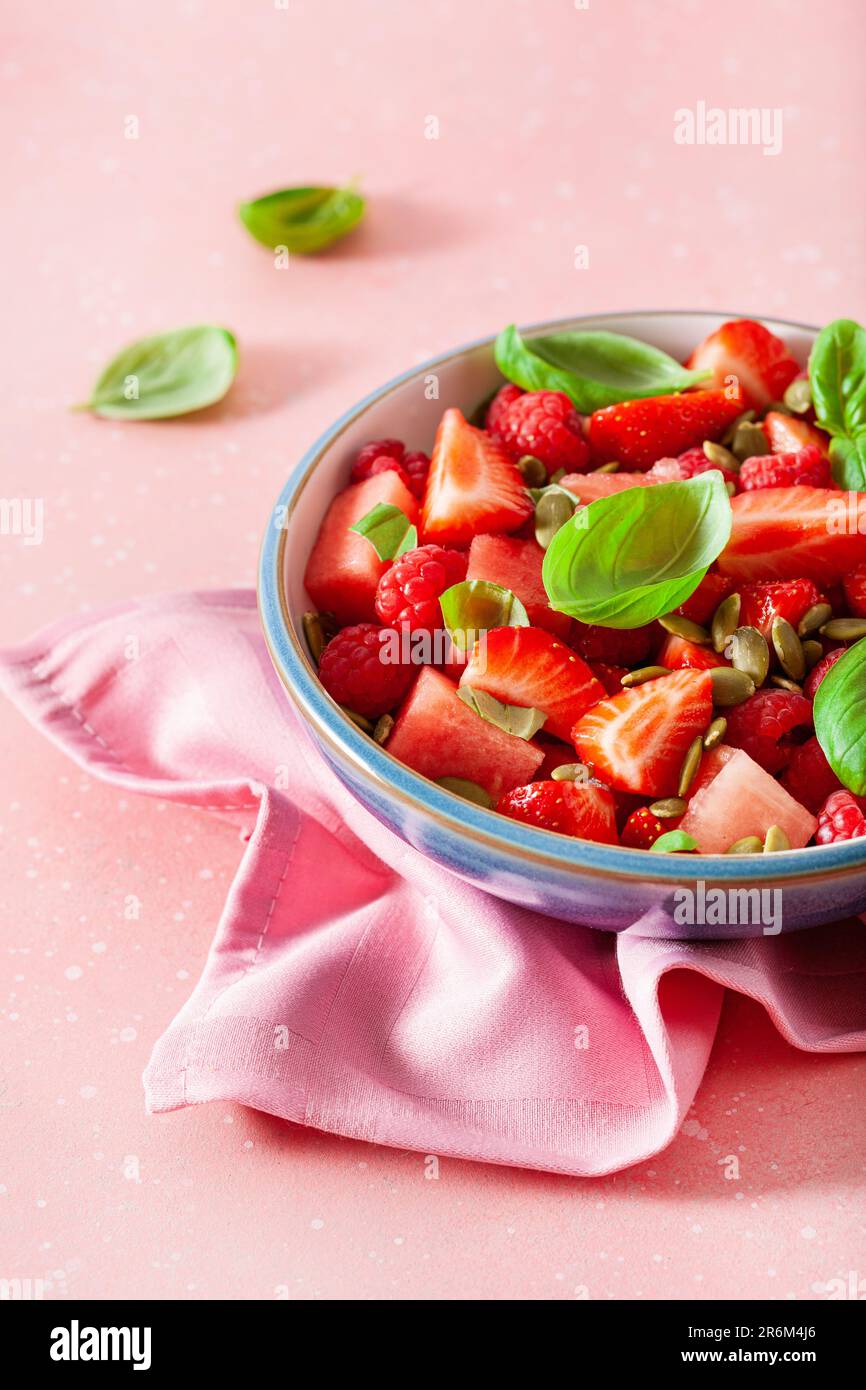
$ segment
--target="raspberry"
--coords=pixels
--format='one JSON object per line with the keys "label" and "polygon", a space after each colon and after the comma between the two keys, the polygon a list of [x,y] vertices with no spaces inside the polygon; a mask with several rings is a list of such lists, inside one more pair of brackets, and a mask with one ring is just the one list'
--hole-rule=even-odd
{"label": "raspberry", "polygon": [[725,743],[743,749],[765,770],[774,774],[785,768],[793,752],[793,745],[787,737],[794,729],[812,726],[812,704],[803,695],[773,688],[759,690],[742,704],[726,711],[727,725]]}
{"label": "raspberry", "polygon": [[319,677],[322,684],[335,701],[366,717],[376,718],[392,709],[402,699],[413,679],[413,666],[387,660],[393,640],[398,634],[370,623],[362,623],[342,629],[325,647],[319,665]]}
{"label": "raspberry", "polygon": [[814,666],[807,679],[804,686],[804,693],[809,699],[814,700],[817,689],[826,675],[838,659],[845,654],[846,648],[841,646],[829,652]]}
{"label": "raspberry", "polygon": [[434,632],[444,626],[438,598],[445,590],[465,579],[468,561],[468,554],[431,544],[416,548],[399,557],[380,579],[376,592],[375,607],[377,615],[384,625],[399,628],[405,626],[410,630]]}
{"label": "raspberry", "polygon": [[853,616],[866,617],[866,563],[857,567],[843,579],[844,590],[850,612]]}
{"label": "raspberry", "polygon": [[818,827],[814,837],[818,844],[830,844],[862,837],[866,834],[866,817],[863,810],[863,800],[854,796],[851,792],[843,789],[832,793],[818,813]]}
{"label": "raspberry", "polygon": [[495,434],[498,428],[500,420],[507,409],[512,403],[522,397],[524,393],[520,387],[512,383],[506,383],[499,390],[493,398],[488,407],[486,415],[485,426],[488,432]]}
{"label": "raspberry", "polygon": [[817,814],[822,805],[833,792],[841,789],[841,784],[830,766],[817,738],[813,737],[794,748],[788,765],[781,779],[782,784],[789,793],[812,813]]}
{"label": "raspberry", "polygon": [[421,451],[412,451],[406,453],[403,459],[402,466],[408,476],[410,489],[419,500],[423,500],[430,464],[430,457]]}
{"label": "raspberry", "polygon": [[741,605],[739,621],[742,626],[754,626],[769,640],[774,616],[784,617],[795,629],[808,609],[822,600],[822,596],[811,580],[799,579],[790,581],[745,583],[740,586]]}
{"label": "raspberry", "polygon": [[651,811],[648,806],[642,806],[629,815],[621,834],[621,844],[627,847],[637,849],[649,849],[665,830],[665,826]]}
{"label": "raspberry", "polygon": [[539,391],[524,393],[495,414],[496,426],[490,431],[515,460],[529,454],[541,460],[551,474],[563,467],[568,471],[583,471],[589,462],[589,447],[583,436],[581,420],[568,396],[561,392]]}
{"label": "raspberry", "polygon": [[405,446],[402,441],[394,439],[384,439],[368,443],[361,448],[356,456],[352,467],[351,478],[353,482],[365,480],[370,474],[371,468],[375,461],[381,457],[391,459],[397,463],[402,463],[405,453]]}
{"label": "raspberry", "polygon": [[708,459],[702,447],[694,447],[675,458],[663,458],[656,461],[648,471],[647,476],[666,481],[683,481],[715,469],[721,472],[726,483],[731,481],[736,487],[738,476],[735,471],[719,467]]}
{"label": "raspberry", "polygon": [[829,461],[816,446],[811,444],[795,452],[762,455],[746,459],[742,464],[739,475],[740,485],[743,491],[804,485],[826,488],[832,486],[832,480]]}
{"label": "raspberry", "polygon": [[585,624],[575,620],[571,643],[585,661],[591,662],[595,661],[610,665],[630,667],[646,661],[656,643],[658,631],[652,624],[632,629],[617,629]]}

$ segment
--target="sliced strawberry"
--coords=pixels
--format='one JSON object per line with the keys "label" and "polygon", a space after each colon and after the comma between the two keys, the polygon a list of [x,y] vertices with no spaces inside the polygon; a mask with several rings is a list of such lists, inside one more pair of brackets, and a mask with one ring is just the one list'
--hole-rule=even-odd
{"label": "sliced strawberry", "polygon": [[444,545],[467,546],[478,532],[500,534],[516,530],[532,513],[533,507],[518,470],[502,447],[484,432],[470,425],[457,408],[450,408],[444,412],[437,434],[426,487],[422,515],[422,528],[424,541],[435,541]]}
{"label": "sliced strawberry", "polygon": [[589,710],[573,728],[572,738],[579,757],[593,765],[601,778],[615,788],[660,797],[670,796],[676,793],[683,758],[695,736],[706,728],[712,717],[712,682],[708,672],[681,670],[606,698]]}
{"label": "sliced strawberry", "polygon": [[597,782],[535,781],[506,793],[499,801],[496,808],[499,812],[522,822],[560,833],[609,844],[618,843],[612,792]]}
{"label": "sliced strawberry", "polygon": [[795,629],[809,608],[822,601],[822,596],[813,582],[807,579],[796,579],[783,582],[743,583],[739,589],[741,604],[739,622],[741,626],[751,626],[757,629],[769,640],[771,636],[772,624],[776,615],[785,618]]}
{"label": "sliced strawberry", "polygon": [[742,493],[732,499],[733,526],[729,542],[717,561],[719,570],[737,581],[808,578],[818,583],[831,583],[866,561],[866,536],[852,523],[845,510],[852,498],[856,501],[861,495],[808,487],[792,487]]}
{"label": "sliced strawberry", "polygon": [[782,784],[789,793],[816,816],[831,793],[842,789],[842,784],[830,766],[816,737],[812,737],[802,744],[794,747],[787,766],[781,779]]}
{"label": "sliced strawberry", "polygon": [[853,616],[866,617],[866,563],[859,566],[843,577],[844,592],[850,612]]}
{"label": "sliced strawberry", "polygon": [[705,339],[693,352],[687,364],[691,370],[712,372],[712,385],[725,387],[733,377],[739,383],[748,405],[761,409],[774,400],[779,400],[792,380],[799,374],[800,368],[783,341],[758,322],[750,319],[728,321]]}
{"label": "sliced strawberry", "polygon": [[546,715],[544,731],[568,741],[573,726],[585,711],[604,697],[605,691],[584,661],[569,648],[546,631],[531,627],[504,627],[491,630],[475,647],[471,658],[461,678],[460,684],[485,691],[505,704],[538,709]]}
{"label": "sliced strawberry", "polygon": [[486,580],[510,589],[525,606],[531,625],[543,628],[564,639],[570,634],[572,621],[568,615],[551,609],[542,578],[543,550],[534,537],[523,539],[517,537],[480,535],[474,538],[470,546],[467,578]]}
{"label": "sliced strawberry", "polygon": [[674,395],[666,395],[624,402],[595,411],[589,421],[589,439],[593,455],[601,462],[619,460],[628,468],[645,472],[656,460],[676,456],[708,439],[715,441],[744,409],[742,396],[735,390],[729,395],[726,390],[698,390]]}
{"label": "sliced strawberry", "polygon": [[657,659],[658,664],[672,670],[684,669],[707,670],[723,665],[730,664],[723,655],[716,653],[712,647],[699,645],[679,636],[668,634],[659,651]]}
{"label": "sliced strawberry", "polygon": [[824,455],[829,454],[829,435],[803,419],[780,412],[768,412],[763,421],[763,428],[772,452],[782,454],[797,451],[811,445],[817,446]]}
{"label": "sliced strawberry", "polygon": [[599,661],[608,664],[630,667],[645,662],[652,652],[659,638],[660,630],[654,623],[631,629],[617,629],[587,624],[574,620],[570,642],[587,662]]}
{"label": "sliced strawberry", "polygon": [[720,603],[733,591],[733,583],[729,578],[714,572],[708,572],[691,596],[676,611],[680,614],[701,625],[708,624]]}

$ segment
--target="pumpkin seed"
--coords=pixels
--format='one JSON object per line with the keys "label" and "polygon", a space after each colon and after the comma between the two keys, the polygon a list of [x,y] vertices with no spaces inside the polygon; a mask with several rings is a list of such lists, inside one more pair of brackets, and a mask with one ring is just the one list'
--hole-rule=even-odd
{"label": "pumpkin seed", "polygon": [[384,744],[389,736],[394,726],[394,718],[389,714],[385,714],[380,717],[375,726],[373,732],[374,741],[379,744]]}
{"label": "pumpkin seed", "polygon": [[860,618],[835,618],[822,625],[819,630],[822,635],[834,641],[847,642],[857,641],[866,636],[866,619]]}
{"label": "pumpkin seed", "polygon": [[700,765],[703,752],[703,737],[699,734],[693,741],[687,752],[681,768],[678,785],[678,795],[681,799],[686,796]]}
{"label": "pumpkin seed", "polygon": [[318,666],[326,641],[319,615],[314,612],[308,612],[303,615],[302,623],[304,634],[311,657],[315,665]]}
{"label": "pumpkin seed", "polygon": [[542,487],[547,481],[547,470],[543,462],[534,456],[528,454],[523,456],[518,460],[516,465],[527,487]]}
{"label": "pumpkin seed", "polygon": [[702,447],[705,457],[718,468],[731,471],[737,471],[739,467],[739,461],[733,453],[723,445],[710,440],[705,440]]}
{"label": "pumpkin seed", "polygon": [[467,779],[446,776],[435,780],[439,786],[469,801],[491,810],[494,804],[493,799],[485,789],[476,783]]}
{"label": "pumpkin seed", "polygon": [[710,670],[712,682],[714,704],[723,707],[731,707],[740,704],[755,693],[755,684],[749,675],[732,667],[717,667]]}
{"label": "pumpkin seed", "polygon": [[551,780],[559,781],[585,782],[590,780],[590,770],[584,763],[575,762],[558,766],[551,771]]}
{"label": "pumpkin seed", "polygon": [[817,631],[826,623],[832,619],[833,613],[831,605],[827,603],[818,603],[810,607],[802,617],[797,628],[798,635],[802,638],[810,635]]}
{"label": "pumpkin seed", "polygon": [[815,640],[807,640],[802,643],[807,669],[811,670],[823,656],[823,648],[821,643]]}
{"label": "pumpkin seed", "polygon": [[724,852],[727,854],[751,854],[762,853],[763,849],[763,843],[759,836],[747,836],[736,841]]}
{"label": "pumpkin seed", "polygon": [[668,632],[699,645],[706,645],[710,643],[710,635],[705,628],[680,614],[670,613],[658,619],[661,626]]}
{"label": "pumpkin seed", "polygon": [[729,497],[732,498],[736,495],[736,484],[731,480],[727,480],[725,483],[725,488]]}
{"label": "pumpkin seed", "polygon": [[727,721],[723,716],[719,716],[712,721],[708,727],[703,739],[703,746],[707,751],[719,745],[723,739],[727,729]]}
{"label": "pumpkin seed", "polygon": [[610,461],[590,471],[596,474],[612,474],[618,472],[621,466],[619,461]]}
{"label": "pumpkin seed", "polygon": [[756,411],[753,409],[749,409],[736,418],[728,427],[722,436],[721,441],[724,445],[730,447],[738,427],[745,423],[750,423],[756,421]]}
{"label": "pumpkin seed", "polygon": [[[782,616],[776,615],[773,620],[771,631],[772,643],[783,671],[791,680],[800,681],[805,674],[806,665],[801,642],[791,624]],[[866,632],[866,623],[863,630]]]}
{"label": "pumpkin seed", "polygon": [[768,675],[770,660],[768,644],[762,634],[752,626],[737,627],[730,640],[731,649],[730,654],[733,666],[736,670],[744,672],[751,678],[756,687],[762,685]]}
{"label": "pumpkin seed", "polygon": [[763,849],[765,853],[777,852],[791,849],[789,838],[780,826],[774,824],[769,827],[766,833]]}
{"label": "pumpkin seed", "polygon": [[782,689],[797,694],[803,694],[803,689],[802,685],[793,680],[783,676],[773,675],[771,678],[771,684],[777,688]]}
{"label": "pumpkin seed", "polygon": [[374,733],[374,725],[371,720],[346,706],[342,705],[340,707],[344,714],[362,731],[370,735]]}
{"label": "pumpkin seed", "polygon": [[675,818],[684,814],[687,808],[687,802],[678,796],[659,800],[651,803],[649,808],[652,814],[661,819]]}
{"label": "pumpkin seed", "polygon": [[626,673],[621,679],[622,686],[626,688],[632,688],[651,680],[671,674],[669,668],[656,665],[650,665]]}
{"label": "pumpkin seed", "polygon": [[340,630],[340,626],[335,615],[331,612],[327,611],[323,611],[318,615],[321,626],[327,642],[336,635]]}
{"label": "pumpkin seed", "polygon": [[783,403],[791,411],[796,414],[803,414],[808,411],[812,403],[810,383],[808,377],[798,377],[790,383],[783,396]]}
{"label": "pumpkin seed", "polygon": [[731,451],[741,464],[746,458],[764,455],[768,453],[770,447],[763,429],[756,421],[743,421],[736,426],[730,445]]}
{"label": "pumpkin seed", "polygon": [[540,546],[546,550],[561,527],[571,519],[577,505],[577,498],[568,494],[565,490],[556,487],[545,489],[538,501],[535,510],[535,536]]}
{"label": "pumpkin seed", "polygon": [[741,599],[739,593],[733,593],[721,602],[714,613],[711,624],[712,644],[716,652],[722,653],[725,649],[729,640],[738,627],[741,605]]}
{"label": "pumpkin seed", "polygon": [[551,476],[549,482],[552,485],[557,485],[566,474],[566,469],[563,467],[555,471]]}

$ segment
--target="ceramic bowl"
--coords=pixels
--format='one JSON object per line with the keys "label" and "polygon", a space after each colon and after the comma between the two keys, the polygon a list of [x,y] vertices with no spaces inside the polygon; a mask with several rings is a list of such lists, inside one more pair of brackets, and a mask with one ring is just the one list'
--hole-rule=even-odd
{"label": "ceramic bowl", "polygon": [[[468,415],[500,382],[490,339],[464,346],[404,373],[361,401],[328,428],[302,458],[285,485],[268,520],[260,561],[259,607],[266,640],[281,682],[325,759],[360,802],[393,831],[454,874],[502,898],[572,922],[610,930],[693,939],[757,936],[792,930],[866,911],[866,839],[763,856],[696,856],[658,855],[588,842],[524,825],[465,801],[404,766],[354,726],[320,686],[302,635],[302,614],[311,606],[301,582],[309,551],[331,497],[348,482],[352,456],[368,440],[392,436],[430,452],[440,414],[447,405],[457,405]],[[682,360],[702,338],[736,313],[639,312],[576,318],[537,326],[528,332],[600,327],[646,340]],[[764,320],[804,363],[815,331],[803,324]]]}

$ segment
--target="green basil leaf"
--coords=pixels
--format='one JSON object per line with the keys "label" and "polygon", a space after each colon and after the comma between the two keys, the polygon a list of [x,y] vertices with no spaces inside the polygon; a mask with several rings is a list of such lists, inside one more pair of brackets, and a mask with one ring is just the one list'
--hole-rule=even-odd
{"label": "green basil leaf", "polygon": [[662,351],[628,336],[602,331],[579,331],[558,333],[524,339],[513,324],[500,333],[494,348],[497,366],[506,378],[527,390],[554,390],[566,392],[578,411],[585,413],[626,400],[658,395],[681,390],[707,378],[708,373],[689,371]]}
{"label": "green basil leaf", "polygon": [[90,398],[82,408],[111,419],[147,420],[174,417],[201,409],[218,401],[226,394],[235,376],[238,356],[235,338],[227,329],[203,324],[141,339],[125,347],[108,365],[97,380]]}
{"label": "green basil leaf", "polygon": [[866,430],[862,430],[853,438],[837,436],[832,439],[830,445],[830,457],[834,479],[843,490],[861,492],[866,491]]}
{"label": "green basil leaf", "polygon": [[866,796],[866,638],[850,647],[832,667],[820,683],[816,692],[813,707],[815,733],[831,767],[841,782],[857,796]]}
{"label": "green basil leaf", "polygon": [[494,806],[494,800],[486,790],[475,782],[457,777],[446,776],[436,779],[438,785],[469,801],[491,810]]}
{"label": "green basil leaf", "polygon": [[373,546],[380,560],[393,560],[417,546],[418,542],[417,530],[400,508],[393,505],[378,503],[363,517],[348,529],[367,539]]}
{"label": "green basil leaf", "polygon": [[680,830],[674,830],[663,833],[650,847],[650,852],[661,853],[691,852],[698,849],[697,843],[691,836]]}
{"label": "green basil leaf", "polygon": [[460,686],[457,691],[458,697],[471,709],[482,718],[508,733],[525,740],[531,739],[545,723],[546,715],[537,709],[503,704],[483,690],[476,690],[469,686]]}
{"label": "green basil leaf", "polygon": [[841,319],[831,323],[820,332],[812,348],[809,365],[809,375],[812,398],[818,423],[832,434],[853,437],[866,428],[866,330],[853,320]]}
{"label": "green basil leaf", "polygon": [[732,517],[730,501],[720,472],[713,470],[688,480],[629,489],[595,501],[580,510],[556,533],[545,554],[542,574],[551,607],[587,623],[617,628],[639,627],[674,610],[692,594],[729,539]]}
{"label": "green basil leaf", "polygon": [[290,254],[309,254],[322,250],[344,236],[360,221],[365,209],[365,200],[352,186],[342,187],[299,187],[281,190],[240,205],[239,216],[253,237],[272,251],[284,246]]}
{"label": "green basil leaf", "polygon": [[440,597],[440,606],[445,624],[454,646],[462,650],[470,649],[481,633],[493,628],[509,626],[529,626],[529,620],[525,607],[511,590],[485,580],[467,580],[451,586]]}

